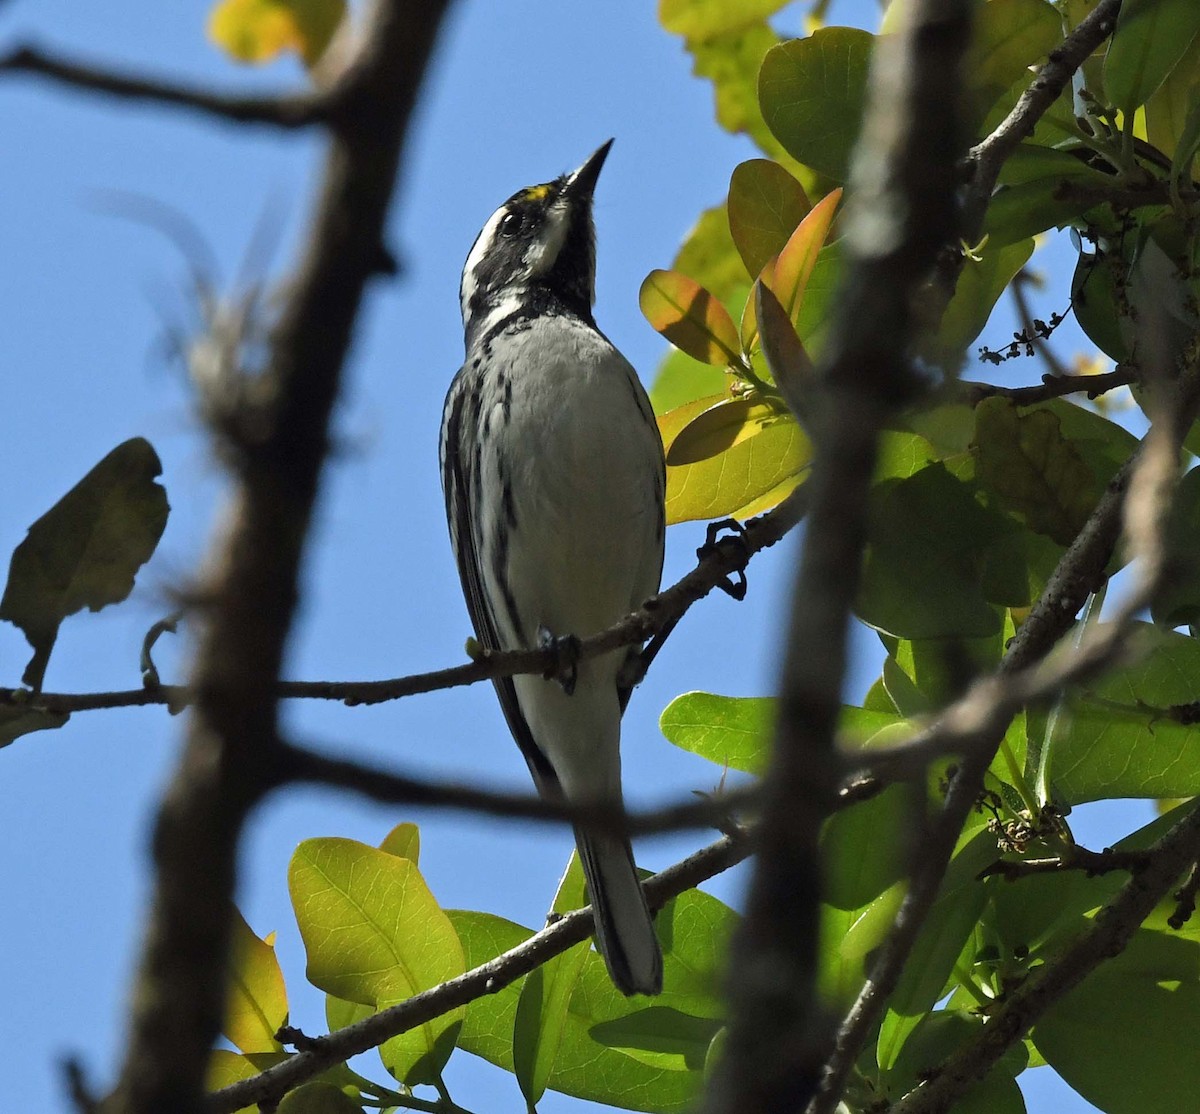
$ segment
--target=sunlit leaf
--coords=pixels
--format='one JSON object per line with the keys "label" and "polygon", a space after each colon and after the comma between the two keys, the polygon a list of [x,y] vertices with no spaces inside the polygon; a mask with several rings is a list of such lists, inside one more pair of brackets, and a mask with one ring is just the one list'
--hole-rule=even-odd
{"label": "sunlit leaf", "polygon": [[[227,1049],[216,1049],[211,1052],[205,1079],[205,1087],[210,1093],[253,1077],[270,1068],[289,1059],[291,1054],[284,1052],[255,1054],[247,1056]],[[256,1103],[236,1110],[233,1114],[259,1114],[259,1108]]]}
{"label": "sunlit leaf", "polygon": [[334,1084],[322,1081],[310,1081],[289,1092],[281,1099],[276,1108],[277,1114],[362,1114],[362,1106]]}
{"label": "sunlit leaf", "polygon": [[151,556],[164,530],[169,509],[164,489],[156,481],[162,470],[157,454],[146,440],[136,437],[116,447],[32,526],[12,556],[6,588],[0,603],[0,617],[21,628],[35,653],[23,673],[24,684],[39,690],[62,619],[86,607],[94,611],[125,599],[132,590],[136,573]]}
{"label": "sunlit leaf", "polygon": [[[288,868],[289,889],[308,958],[308,978],[315,986],[337,997],[383,1009],[464,972],[464,955],[457,933],[429,890],[414,862],[348,839],[309,839],[299,845]],[[427,1082],[436,1078],[454,1046],[463,1012],[460,1008],[388,1040],[380,1050],[386,1067],[403,1082]]]}
{"label": "sunlit leaf", "polygon": [[842,192],[836,189],[820,200],[802,220],[773,264],[768,285],[788,314],[794,318],[803,301],[808,284],[817,264],[818,255],[828,235]]}
{"label": "sunlit leaf", "polygon": [[796,160],[842,183],[847,180],[850,156],[861,126],[869,62],[874,40],[867,32],[851,28],[833,27],[819,30],[807,38],[791,40],[772,48],[765,56],[759,76],[759,96],[765,122],[784,147]]}
{"label": "sunlit leaf", "polygon": [[704,39],[738,30],[751,23],[759,22],[784,6],[789,0],[739,0],[734,5],[722,0],[659,0],[658,19],[665,30],[692,39]]}
{"label": "sunlit leaf", "polygon": [[817,420],[814,397],[817,377],[814,365],[798,336],[786,311],[769,287],[760,282],[755,285],[753,293],[761,336],[762,352],[775,383],[782,392],[793,415],[808,429],[814,428]]}
{"label": "sunlit leaf", "polygon": [[243,1053],[282,1052],[282,1047],[274,1035],[288,1019],[288,1001],[283,977],[273,945],[261,939],[251,930],[238,910],[234,909],[230,969],[230,985],[222,1028],[223,1034]]}
{"label": "sunlit leaf", "polygon": [[1177,148],[1188,127],[1189,116],[1195,113],[1195,107],[1200,98],[1200,34],[1192,40],[1186,52],[1159,88],[1146,102],[1145,111],[1147,140],[1171,159],[1177,157]]}
{"label": "sunlit leaf", "polygon": [[757,278],[766,262],[781,251],[811,206],[802,186],[784,167],[769,159],[752,159],[738,165],[731,176],[728,200],[728,221],[733,240],[751,278]]}
{"label": "sunlit leaf", "polygon": [[210,13],[208,27],[209,38],[236,61],[259,64],[271,61],[284,51],[295,51],[310,68],[320,59],[345,15],[345,0],[219,0]]}
{"label": "sunlit leaf", "polygon": [[[557,1057],[567,1022],[568,1009],[575,985],[589,952],[589,943],[585,941],[550,959],[525,977],[515,1012],[513,1034],[513,1052],[514,1072],[527,1103],[532,1110],[542,1097]],[[554,899],[552,911],[561,914],[580,908],[587,903],[584,875],[578,852],[573,852]]]}
{"label": "sunlit leaf", "polygon": [[1125,0],[1120,10],[1115,31],[1105,58],[1103,77],[1106,94],[1113,105],[1125,112],[1131,112],[1150,98],[1184,56],[1200,29],[1200,6],[1192,0]]}
{"label": "sunlit leaf", "polygon": [[678,348],[694,358],[708,364],[717,365],[737,364],[740,360],[740,346],[737,330],[723,305],[698,283],[677,272],[654,270],[645,278],[639,294],[639,304],[644,315],[652,326]]}
{"label": "sunlit leaf", "polygon": [[910,857],[909,837],[924,808],[923,799],[915,800],[909,786],[892,785],[871,798],[838,811],[824,825],[820,843],[824,901],[841,910],[855,910],[872,901],[906,874]]}
{"label": "sunlit leaf", "polygon": [[677,697],[665,708],[660,717],[660,727],[664,736],[673,744],[725,767],[752,773],[761,773],[765,767],[770,745],[773,726],[775,701],[771,698],[742,698],[721,696],[703,692],[690,692]]}
{"label": "sunlit leaf", "polygon": [[410,860],[415,864],[419,863],[420,840],[419,826],[410,822],[403,822],[391,830],[380,844],[380,849],[390,854]]}
{"label": "sunlit leaf", "polygon": [[1111,672],[1073,695],[1061,717],[1050,759],[1050,780],[1057,798],[1070,805],[1098,799],[1130,797],[1150,798],[1187,797],[1200,793],[1200,730],[1171,713],[1176,706],[1187,710],[1198,698],[1195,678],[1200,676],[1200,641],[1180,634],[1146,626],[1139,631],[1140,660]]}

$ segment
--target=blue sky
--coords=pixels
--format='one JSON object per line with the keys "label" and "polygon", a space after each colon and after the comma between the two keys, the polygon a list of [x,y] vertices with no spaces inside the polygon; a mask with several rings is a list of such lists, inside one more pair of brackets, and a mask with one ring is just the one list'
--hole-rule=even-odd
{"label": "blue sky", "polygon": [[[665,347],[637,312],[637,289],[647,271],[668,265],[695,215],[723,197],[732,167],[756,151],[714,127],[709,87],[693,78],[680,42],[658,29],[651,2],[460,3],[449,22],[411,136],[390,233],[403,274],[373,291],[363,316],[336,425],[339,451],[327,475],[288,674],[305,679],[376,679],[460,662],[469,628],[447,542],[435,456],[440,406],[463,349],[456,288],[463,259],[484,219],[515,189],[574,167],[606,137],[617,137],[597,192],[599,255],[597,321],[649,381]],[[161,546],[126,605],[66,621],[46,677],[47,689],[83,691],[137,686],[140,637],[195,569],[223,490],[179,368],[164,357],[166,337],[190,323],[185,264],[173,245],[141,223],[102,212],[112,197],[145,198],[186,215],[210,247],[226,289],[240,273],[279,276],[307,209],[318,148],[315,138],[214,124],[164,110],[119,106],[23,80],[0,82],[0,302],[3,324],[0,369],[6,388],[0,470],[8,479],[0,525],[0,555],[17,546],[27,526],[118,441],[146,435],[161,454],[172,514]],[[57,1064],[65,1053],[80,1054],[99,1085],[107,1085],[123,1036],[125,998],[147,894],[147,823],[180,744],[181,722],[154,709],[80,714],[62,731],[26,737],[0,754],[0,871],[8,904],[0,925],[0,1054],[6,1110],[67,1110]],[[312,835],[345,835],[373,843],[403,818],[421,823],[423,872],[443,905],[486,909],[530,925],[541,923],[570,847],[569,834],[555,829],[385,808],[307,789],[271,799],[246,831],[240,904],[257,932],[275,931],[293,1002],[293,1023],[313,1033],[324,1023],[320,997],[303,983],[303,953],[287,901],[285,868],[295,844]],[[634,699],[625,722],[627,796],[642,805],[713,787],[720,771],[667,745],[656,728],[659,711],[689,688],[752,696],[771,692],[778,648],[776,626],[795,552],[793,540],[755,559],[744,604],[716,594],[691,612]],[[292,704],[286,720],[300,738],[413,771],[524,790],[528,776],[485,685],[367,709]],[[85,5],[60,0],[14,0],[0,8],[0,44],[28,38],[117,65],[233,87],[290,85],[300,78],[290,63],[259,72],[235,69],[203,38],[208,0]],[[497,1112],[524,1109],[514,1080],[462,1054],[447,1075],[460,1103]],[[701,833],[642,843],[638,862],[661,868],[708,839]],[[690,568],[702,530],[681,526],[668,532],[667,583]],[[878,671],[878,641],[860,627],[850,697],[860,696]],[[1038,1073],[1030,1088],[1032,1111],[1091,1109]],[[0,680],[15,685],[28,652],[21,634],[0,624]],[[183,641],[159,643],[164,678],[181,677]],[[1138,823],[1105,809],[1082,835],[1103,846],[1110,822]],[[584,1110],[587,1104],[548,1094],[542,1114]],[[841,0],[832,18],[852,22],[875,6]],[[734,872],[709,888],[736,903],[743,877]],[[275,242],[269,259],[247,251],[255,237]],[[990,338],[1002,344],[1011,329],[1006,321]]]}

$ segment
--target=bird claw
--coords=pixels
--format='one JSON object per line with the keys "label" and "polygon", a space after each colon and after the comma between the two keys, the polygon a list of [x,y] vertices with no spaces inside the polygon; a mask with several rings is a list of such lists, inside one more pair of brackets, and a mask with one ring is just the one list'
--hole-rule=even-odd
{"label": "bird claw", "polygon": [[565,693],[570,696],[574,691],[578,675],[578,663],[581,647],[580,639],[574,635],[555,636],[543,626],[538,632],[539,649],[553,652],[554,660],[547,668],[543,675],[545,680],[557,680]]}
{"label": "bird claw", "polygon": [[[702,560],[711,553],[716,552],[720,546],[727,543],[741,548],[745,557],[744,526],[735,519],[728,518],[707,524],[706,540],[696,551],[697,558]],[[725,577],[715,585],[734,599],[740,601],[747,597],[748,583],[743,566]],[[725,538],[719,536],[724,529],[730,532]]]}

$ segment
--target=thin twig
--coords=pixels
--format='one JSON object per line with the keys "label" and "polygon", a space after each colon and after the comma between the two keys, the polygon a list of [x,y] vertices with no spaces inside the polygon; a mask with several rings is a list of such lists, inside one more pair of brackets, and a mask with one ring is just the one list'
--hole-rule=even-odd
{"label": "thin twig", "polygon": [[[746,522],[743,534],[718,540],[685,576],[613,626],[580,642],[580,658],[585,659],[645,641],[677,623],[693,604],[701,600],[733,574],[744,572],[754,554],[777,543],[803,518],[809,494],[802,485],[774,509]],[[378,681],[280,681],[274,689],[278,697],[335,700],[351,705],[374,704],[523,673],[540,674],[555,663],[553,651],[540,649],[523,651],[483,652],[477,660],[449,668]],[[145,688],[96,693],[31,693],[26,689],[0,688],[0,705],[22,706],[59,712],[70,712],[165,704],[173,708],[189,705],[192,697],[185,686],[160,685]]]}
{"label": "thin twig", "polygon": [[[228,1114],[249,1105],[274,1103],[290,1090],[332,1066],[464,1004],[497,991],[592,934],[594,925],[590,907],[567,914],[517,947],[460,976],[353,1025],[312,1041],[309,1049],[250,1079],[236,1083],[208,1096],[207,1114]],[[668,900],[742,861],[751,851],[750,842],[724,837],[646,881],[645,891],[652,908],[660,908]]]}
{"label": "thin twig", "polygon": [[1091,877],[1116,871],[1135,872],[1143,868],[1150,860],[1150,853],[1145,851],[1123,851],[1110,848],[1100,852],[1092,851],[1077,844],[1059,854],[1048,858],[1034,859],[998,860],[979,873],[979,879],[995,875],[1011,882],[1029,876],[1080,871]]}
{"label": "thin twig", "polygon": [[333,101],[328,93],[310,91],[273,95],[215,93],[202,87],[122,74],[47,53],[33,46],[20,46],[0,56],[0,73],[26,74],[48,79],[62,86],[93,94],[97,93],[122,99],[182,108],[231,122],[264,124],[290,129],[302,128],[323,122],[328,118]]}

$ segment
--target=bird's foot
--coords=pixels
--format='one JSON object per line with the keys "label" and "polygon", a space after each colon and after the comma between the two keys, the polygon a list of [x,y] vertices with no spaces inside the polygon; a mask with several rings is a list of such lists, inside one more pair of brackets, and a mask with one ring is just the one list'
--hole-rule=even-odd
{"label": "bird's foot", "polygon": [[[736,547],[740,552],[742,564],[718,582],[717,587],[736,600],[743,600],[747,594],[748,582],[745,574],[744,565],[749,556],[746,550],[744,539],[745,529],[741,523],[731,518],[708,523],[705,543],[696,550],[697,557],[700,561],[726,547]],[[721,531],[730,531],[725,537],[720,537]]]}
{"label": "bird's foot", "polygon": [[581,646],[580,639],[574,635],[556,636],[542,626],[538,633],[539,648],[553,653],[554,659],[543,674],[544,679],[557,681],[568,696],[574,691],[578,675],[578,664]]}

